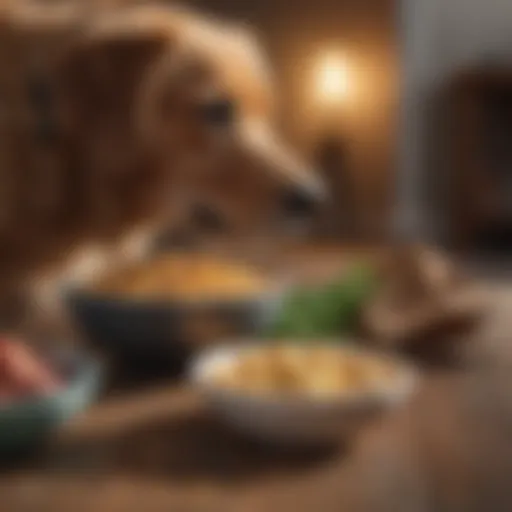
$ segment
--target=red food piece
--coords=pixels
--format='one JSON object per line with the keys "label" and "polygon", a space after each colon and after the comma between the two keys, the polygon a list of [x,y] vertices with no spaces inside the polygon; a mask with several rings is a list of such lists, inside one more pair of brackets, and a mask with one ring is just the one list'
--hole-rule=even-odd
{"label": "red food piece", "polygon": [[0,403],[8,399],[50,394],[58,389],[60,385],[59,379],[53,373],[43,362],[39,360],[34,352],[23,342],[16,340],[0,339]]}

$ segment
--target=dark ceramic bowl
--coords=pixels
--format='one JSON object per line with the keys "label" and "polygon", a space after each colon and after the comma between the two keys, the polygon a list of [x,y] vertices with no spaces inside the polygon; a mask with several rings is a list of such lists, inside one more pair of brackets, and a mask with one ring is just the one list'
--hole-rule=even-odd
{"label": "dark ceramic bowl", "polygon": [[102,378],[102,365],[94,359],[78,353],[61,353],[49,358],[50,365],[62,376],[65,383],[57,393],[48,396],[36,397],[7,404],[0,405],[0,455],[2,459],[28,453],[46,439],[49,434],[64,422],[82,411],[94,401],[101,386]]}
{"label": "dark ceramic bowl", "polygon": [[165,366],[172,365],[180,369],[197,347],[203,347],[218,339],[224,339],[228,336],[242,336],[259,334],[272,320],[278,311],[284,295],[284,286],[249,298],[231,301],[187,302],[171,301],[138,301],[97,295],[85,289],[74,289],[67,292],[67,303],[72,318],[77,328],[94,347],[103,351],[110,355],[141,366],[146,362],[150,364],[161,363]]}

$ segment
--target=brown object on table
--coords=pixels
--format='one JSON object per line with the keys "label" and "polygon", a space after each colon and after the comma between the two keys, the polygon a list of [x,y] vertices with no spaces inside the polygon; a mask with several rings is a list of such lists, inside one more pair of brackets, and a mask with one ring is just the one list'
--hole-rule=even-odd
{"label": "brown object on table", "polygon": [[377,343],[387,347],[398,348],[411,347],[435,339],[436,344],[466,333],[479,321],[485,310],[485,299],[478,287],[464,276],[452,261],[439,250],[418,245],[394,246],[383,261],[381,270],[382,288],[363,310],[361,323],[364,334]]}

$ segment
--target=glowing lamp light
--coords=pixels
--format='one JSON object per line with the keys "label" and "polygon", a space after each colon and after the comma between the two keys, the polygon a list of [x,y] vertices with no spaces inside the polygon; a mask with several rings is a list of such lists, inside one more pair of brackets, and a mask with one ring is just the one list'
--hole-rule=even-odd
{"label": "glowing lamp light", "polygon": [[350,90],[350,75],[346,59],[340,53],[328,53],[321,56],[317,63],[314,75],[314,85],[315,97],[318,103],[323,106],[330,107],[343,103],[349,94]]}

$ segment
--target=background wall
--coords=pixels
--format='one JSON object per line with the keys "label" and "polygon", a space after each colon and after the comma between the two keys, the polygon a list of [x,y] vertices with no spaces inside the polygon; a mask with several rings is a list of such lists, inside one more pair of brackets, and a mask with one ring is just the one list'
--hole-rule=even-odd
{"label": "background wall", "polygon": [[443,213],[431,194],[427,194],[429,176],[442,168],[442,155],[432,155],[433,148],[429,126],[435,94],[462,68],[482,63],[495,61],[512,64],[512,1],[506,0],[402,0],[401,16],[402,34],[403,82],[400,139],[400,178],[397,182],[398,192],[398,206],[395,219],[397,228],[435,238],[443,236]]}
{"label": "background wall", "polygon": [[[283,123],[287,136],[308,154],[314,150],[321,132],[328,125],[343,135],[347,145],[349,168],[356,182],[357,202],[360,206],[364,224],[369,231],[381,230],[390,218],[385,215],[388,211],[396,152],[398,54],[396,34],[396,2],[392,0],[277,0],[260,0],[256,2],[243,2],[239,0],[190,0],[189,3],[230,18],[247,21],[258,29],[273,61],[282,93]],[[345,57],[349,89],[345,100],[334,113],[322,111],[321,107],[312,100],[312,87],[314,64],[322,52],[337,50]]]}

